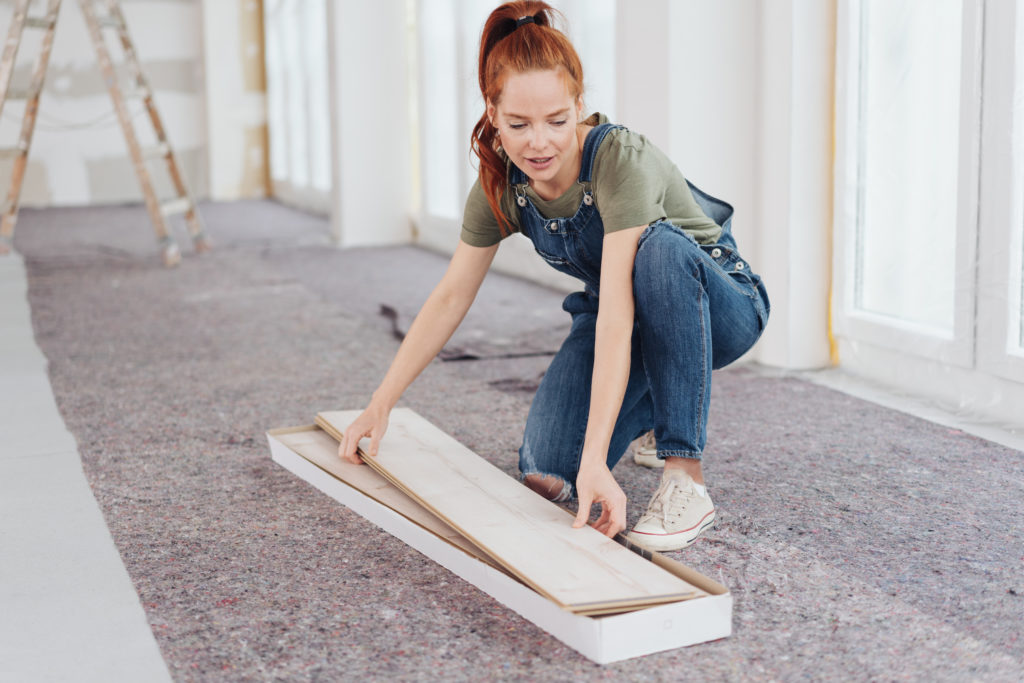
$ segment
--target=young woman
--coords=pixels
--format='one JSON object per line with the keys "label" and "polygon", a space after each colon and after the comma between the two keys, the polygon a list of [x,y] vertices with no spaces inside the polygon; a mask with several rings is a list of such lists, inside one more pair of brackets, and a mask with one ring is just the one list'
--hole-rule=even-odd
{"label": "young woman", "polygon": [[530,409],[519,457],[523,483],[553,501],[568,501],[575,494],[580,502],[574,527],[586,525],[594,502],[602,508],[593,526],[610,537],[626,528],[626,497],[610,472],[631,441],[653,429],[659,458],[666,461],[661,483],[629,539],[645,547],[664,551],[688,546],[715,521],[715,509],[705,488],[701,465],[712,370],[739,358],[759,338],[770,310],[765,288],[738,253],[730,231],[731,207],[690,185],[670,160],[641,135],[610,123],[599,113],[583,119],[583,70],[571,42],[551,24],[555,11],[544,2],[518,1],[498,6],[485,23],[480,47],[479,83],[487,109],[472,133],[472,146],[480,161],[479,178],[467,200],[461,238],[445,275],[424,304],[367,409],[346,429],[338,454],[355,463],[358,440],[370,436],[369,455],[375,455],[391,410],[405,390],[446,343],[467,312],[503,238],[520,231],[552,267],[581,279],[584,290],[567,296],[562,307],[572,315],[571,331],[550,365]]}

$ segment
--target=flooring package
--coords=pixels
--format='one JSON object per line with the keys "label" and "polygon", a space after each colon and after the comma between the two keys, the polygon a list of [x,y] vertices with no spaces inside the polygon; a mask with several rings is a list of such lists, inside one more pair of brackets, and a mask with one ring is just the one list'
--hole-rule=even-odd
{"label": "flooring package", "polygon": [[373,468],[348,464],[338,459],[335,435],[359,414],[357,410],[322,413],[317,420],[328,432],[313,426],[272,430],[267,436],[276,462],[455,573],[596,662],[605,663],[725,637],[731,634],[732,598],[726,588],[675,561],[657,554],[646,560],[590,528],[571,529],[572,514],[531,491],[408,409],[395,409],[376,458],[366,458]]}

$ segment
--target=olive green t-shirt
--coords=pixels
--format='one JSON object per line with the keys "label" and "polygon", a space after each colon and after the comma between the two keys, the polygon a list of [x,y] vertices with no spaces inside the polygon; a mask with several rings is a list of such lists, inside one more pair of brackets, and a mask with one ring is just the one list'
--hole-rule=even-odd
{"label": "olive green t-shirt", "polygon": [[[614,129],[607,134],[596,152],[591,180],[595,203],[607,233],[666,220],[683,229],[701,244],[709,244],[717,241],[723,229],[705,215],[695,200],[682,174],[668,157],[643,136],[627,129]],[[469,245],[483,247],[497,244],[502,238],[498,222],[491,210],[478,178],[470,192],[465,207],[461,239]],[[568,217],[574,215],[583,197],[583,187],[575,182],[564,194],[550,201],[542,199],[530,186],[525,193],[545,218]],[[520,218],[514,192],[507,185],[500,201],[500,208],[515,232],[521,231]],[[599,125],[608,121],[605,115],[595,114],[586,122]]]}

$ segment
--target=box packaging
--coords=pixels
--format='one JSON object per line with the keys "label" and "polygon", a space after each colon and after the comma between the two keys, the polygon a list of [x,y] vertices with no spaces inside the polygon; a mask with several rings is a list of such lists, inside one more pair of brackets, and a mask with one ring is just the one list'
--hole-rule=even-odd
{"label": "box packaging", "polygon": [[316,425],[272,430],[267,434],[273,460],[297,476],[446,568],[596,663],[603,664],[728,637],[732,628],[732,597],[726,588],[693,570],[679,565],[669,570],[709,594],[703,597],[614,615],[588,617],[573,614],[502,572],[365,494],[291,449],[276,437],[301,431],[317,431]]}

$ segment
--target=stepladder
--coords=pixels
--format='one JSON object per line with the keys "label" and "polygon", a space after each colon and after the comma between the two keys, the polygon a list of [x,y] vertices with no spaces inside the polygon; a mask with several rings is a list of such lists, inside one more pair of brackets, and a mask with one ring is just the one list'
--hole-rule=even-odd
{"label": "stepladder", "polygon": [[[180,262],[181,252],[171,230],[170,217],[181,214],[196,253],[206,251],[210,246],[196,203],[189,192],[157,107],[153,90],[143,71],[119,0],[77,0],[97,56],[98,63],[126,142],[130,158],[140,185],[147,212],[156,234],[164,265],[175,266]],[[62,0],[15,0],[13,14],[0,62],[0,114],[8,100],[24,100],[24,110],[17,140],[13,146],[0,148],[0,159],[12,159],[9,183],[5,199],[0,208],[0,255],[12,250],[14,233],[33,135]],[[23,34],[30,29],[43,31],[28,86],[14,86],[12,82]],[[158,196],[151,166],[157,167],[162,160],[173,196],[162,198]],[[143,146],[136,120],[148,121],[151,129]],[[129,107],[130,101],[141,101],[145,116],[134,116]]]}

